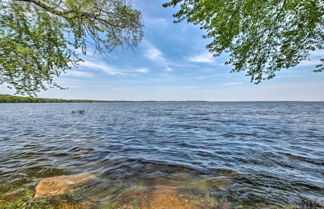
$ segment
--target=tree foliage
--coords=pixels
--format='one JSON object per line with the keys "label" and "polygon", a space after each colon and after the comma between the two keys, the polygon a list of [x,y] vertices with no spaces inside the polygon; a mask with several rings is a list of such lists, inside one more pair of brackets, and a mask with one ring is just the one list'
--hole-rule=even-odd
{"label": "tree foliage", "polygon": [[47,89],[49,87],[60,87],[52,80],[63,72],[78,64],[81,60],[76,52],[76,49],[81,49],[82,53],[86,54],[89,40],[100,53],[110,52],[117,46],[135,47],[141,40],[143,35],[142,30],[142,21],[140,12],[134,9],[128,4],[127,0],[0,0],[0,84],[6,84],[10,88],[14,88],[17,93],[33,95],[38,91]]}
{"label": "tree foliage", "polygon": [[[203,37],[211,39],[211,41],[207,46],[210,52],[217,56],[224,52],[228,53],[230,57],[226,63],[235,66],[232,70],[234,72],[246,71],[246,75],[251,77],[251,82],[258,83],[263,80],[273,78],[276,72],[282,69],[293,67],[309,57],[310,52],[318,49],[322,50],[324,43],[324,20],[323,16],[324,4],[322,0],[173,0],[163,5],[166,7],[179,5],[180,10],[173,16],[177,18],[176,23],[185,20],[199,26],[208,33]],[[314,71],[319,72],[323,71],[323,58],[320,63]]]}

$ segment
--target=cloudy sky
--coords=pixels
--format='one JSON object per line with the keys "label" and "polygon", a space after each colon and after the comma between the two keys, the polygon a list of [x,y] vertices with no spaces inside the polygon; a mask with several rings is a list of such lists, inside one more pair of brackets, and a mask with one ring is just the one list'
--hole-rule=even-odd
{"label": "cloudy sky", "polygon": [[[265,81],[258,85],[253,84],[243,73],[230,73],[231,66],[225,66],[224,62],[227,58],[226,54],[215,58],[210,55],[204,46],[209,42],[201,37],[205,33],[196,26],[186,23],[174,24],[172,15],[176,10],[172,8],[164,8],[160,5],[167,0],[156,0],[152,1],[142,0],[134,0],[134,6],[142,12],[145,26],[144,31],[144,39],[138,48],[132,51],[118,50],[108,55],[104,58],[96,54],[89,53],[79,68],[70,71],[56,80],[59,84],[70,89],[65,90],[51,89],[45,92],[39,93],[39,97],[59,98],[117,100],[201,100],[220,101],[283,100],[324,100],[324,73],[313,73],[314,66],[319,63],[319,58],[324,53],[318,51],[312,54],[311,60],[305,61],[295,68],[279,72],[275,78],[269,81]],[[0,93],[14,93],[3,86],[0,89]]]}

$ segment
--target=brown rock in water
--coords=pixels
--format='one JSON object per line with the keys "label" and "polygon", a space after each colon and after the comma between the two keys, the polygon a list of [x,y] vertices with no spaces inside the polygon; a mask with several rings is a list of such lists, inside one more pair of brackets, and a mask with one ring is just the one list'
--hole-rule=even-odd
{"label": "brown rock in water", "polygon": [[61,176],[46,178],[42,179],[36,187],[35,189],[36,191],[34,198],[38,198],[48,196],[60,195],[65,194],[74,190],[79,187],[92,183],[98,179],[95,175],[89,174],[76,174],[78,175]]}
{"label": "brown rock in water", "polygon": [[143,209],[194,209],[198,208],[196,204],[191,201],[187,199],[183,198],[177,194],[175,188],[165,187],[157,187],[153,193],[153,198],[150,202],[148,206],[146,205],[142,206]]}
{"label": "brown rock in water", "polygon": [[136,209],[131,205],[124,205],[118,208],[119,209]]}
{"label": "brown rock in water", "polygon": [[225,202],[222,202],[217,204],[216,209],[232,209],[231,205],[229,203]]}
{"label": "brown rock in water", "polygon": [[84,209],[96,209],[97,207],[97,203],[95,201],[91,200],[86,200],[88,201],[85,201],[81,203],[81,207],[79,208]]}

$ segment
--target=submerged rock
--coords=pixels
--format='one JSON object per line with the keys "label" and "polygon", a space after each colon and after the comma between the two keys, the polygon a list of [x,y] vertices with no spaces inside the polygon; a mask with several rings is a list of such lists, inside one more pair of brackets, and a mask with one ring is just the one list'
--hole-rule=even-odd
{"label": "submerged rock", "polygon": [[189,200],[178,195],[175,188],[165,187],[157,187],[153,193],[152,194],[152,199],[148,205],[145,205],[141,207],[144,209],[171,209],[191,209],[198,208],[196,204]]}
{"label": "submerged rock", "polygon": [[81,203],[81,207],[79,208],[86,209],[96,209],[97,207],[97,202],[93,200],[89,200],[85,201]]}
{"label": "submerged rock", "polygon": [[232,209],[232,206],[227,202],[220,202],[222,203],[218,203],[215,208],[216,209]]}
{"label": "submerged rock", "polygon": [[119,209],[135,209],[135,207],[131,205],[124,205],[118,208]]}
{"label": "submerged rock", "polygon": [[99,179],[94,175],[90,174],[76,174],[78,175],[61,176],[46,178],[42,179],[36,187],[35,189],[36,191],[34,198],[37,198],[49,196],[60,195],[65,194],[74,190],[79,187],[81,187],[89,184],[94,182]]}

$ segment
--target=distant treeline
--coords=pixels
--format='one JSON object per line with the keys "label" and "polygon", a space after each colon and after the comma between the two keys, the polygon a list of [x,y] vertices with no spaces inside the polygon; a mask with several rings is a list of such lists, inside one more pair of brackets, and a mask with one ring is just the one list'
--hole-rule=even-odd
{"label": "distant treeline", "polygon": [[0,103],[78,103],[97,102],[107,102],[109,101],[95,100],[71,100],[57,99],[43,98],[27,97],[15,96],[3,94],[0,94]]}

